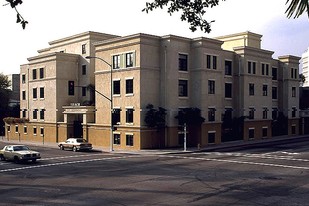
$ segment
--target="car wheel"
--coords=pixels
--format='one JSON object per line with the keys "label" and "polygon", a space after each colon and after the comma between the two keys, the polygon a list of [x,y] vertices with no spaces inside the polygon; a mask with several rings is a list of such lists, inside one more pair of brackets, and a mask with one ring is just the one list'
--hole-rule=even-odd
{"label": "car wheel", "polygon": [[36,161],[36,159],[33,159],[32,162],[35,163]]}
{"label": "car wheel", "polygon": [[60,150],[64,150],[64,146],[62,145],[60,145]]}
{"label": "car wheel", "polygon": [[77,149],[75,145],[73,148],[73,152],[77,152]]}
{"label": "car wheel", "polygon": [[21,162],[20,161],[18,157],[16,155],[14,158],[14,162],[17,163]]}
{"label": "car wheel", "polygon": [[0,155],[0,160],[4,161],[5,159],[3,155]]}

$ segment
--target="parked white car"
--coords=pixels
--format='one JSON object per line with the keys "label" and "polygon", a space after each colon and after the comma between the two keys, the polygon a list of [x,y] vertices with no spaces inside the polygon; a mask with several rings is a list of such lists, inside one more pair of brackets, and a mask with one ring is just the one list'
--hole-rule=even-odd
{"label": "parked white car", "polygon": [[36,160],[41,158],[41,156],[39,152],[31,150],[30,148],[24,145],[7,145],[1,150],[0,151],[0,159],[3,160],[11,160],[17,163],[25,161],[23,162],[29,161],[36,162]]}
{"label": "parked white car", "polygon": [[68,149],[70,149],[74,151],[74,152],[82,150],[91,150],[93,145],[86,140],[82,138],[70,138],[63,142],[59,142],[58,145],[61,150]]}

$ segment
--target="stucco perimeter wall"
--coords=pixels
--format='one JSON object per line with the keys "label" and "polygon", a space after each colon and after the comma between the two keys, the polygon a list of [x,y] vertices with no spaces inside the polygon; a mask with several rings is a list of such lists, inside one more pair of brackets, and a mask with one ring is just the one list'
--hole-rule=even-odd
{"label": "stucco perimeter wall", "polygon": [[215,133],[215,144],[220,144],[221,142],[221,123],[215,123],[209,124],[209,123],[207,124],[203,124],[202,127],[202,131],[200,143],[200,146],[208,146],[209,144],[208,139],[209,133]]}
{"label": "stucco perimeter wall", "polygon": [[[289,119],[288,122],[288,135],[292,136],[295,135],[299,135],[300,128],[298,127],[300,127],[299,122],[300,122],[298,118],[296,119]],[[294,126],[294,130],[293,128]]]}

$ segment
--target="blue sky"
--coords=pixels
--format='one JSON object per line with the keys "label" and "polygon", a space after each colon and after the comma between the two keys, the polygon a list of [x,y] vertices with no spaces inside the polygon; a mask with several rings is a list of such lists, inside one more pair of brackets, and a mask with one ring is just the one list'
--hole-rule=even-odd
{"label": "blue sky", "polygon": [[[20,65],[27,63],[27,58],[37,55],[37,50],[48,47],[48,42],[61,38],[87,31],[94,31],[119,35],[127,35],[139,33],[147,33],[161,36],[171,34],[192,38],[204,36],[205,37],[212,37],[247,31],[258,33],[263,35],[262,42],[263,49],[274,51],[274,58],[283,55],[289,54],[299,56],[309,47],[309,24],[308,17],[305,15],[298,19],[287,19],[285,13],[286,7],[285,0],[228,0],[221,2],[219,6],[210,10],[206,15],[207,20],[216,20],[212,25],[212,31],[209,35],[199,31],[192,33],[189,29],[189,25],[185,22],[181,22],[179,13],[171,16],[164,10],[157,10],[148,14],[141,11],[144,7],[147,0],[115,0],[111,1],[93,0],[33,0],[25,2],[18,8],[22,14],[29,23],[24,31],[20,25],[15,23],[16,19],[16,13],[8,6],[0,6],[0,20],[1,34],[0,43],[1,47],[0,52],[1,60],[0,73],[8,74],[15,73],[19,73]],[[1,5],[6,4],[6,0],[0,0]]]}

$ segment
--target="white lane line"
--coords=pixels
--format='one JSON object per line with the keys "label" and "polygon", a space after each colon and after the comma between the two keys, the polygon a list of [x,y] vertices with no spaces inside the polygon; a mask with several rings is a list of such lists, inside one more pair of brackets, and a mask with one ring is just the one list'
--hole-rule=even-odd
{"label": "white lane line", "polygon": [[102,158],[94,159],[84,160],[80,160],[67,162],[51,163],[53,164],[38,165],[23,167],[7,169],[0,170],[0,173],[10,172],[15,171],[31,169],[41,168],[48,167],[63,165],[75,164],[80,163],[84,163],[97,161],[101,161],[117,159],[122,159],[136,157],[138,156],[122,156],[120,157],[112,157]]}
{"label": "white lane line", "polygon": [[287,168],[298,169],[302,169],[309,170],[309,167],[305,167],[295,166],[287,165],[275,164],[269,163],[251,162],[244,161],[228,160],[218,159],[212,158],[214,159],[207,158],[191,157],[173,156],[170,155],[166,156],[161,155],[162,157],[166,157],[182,159],[187,159],[198,160],[207,161],[224,162],[228,163],[243,164],[254,165],[265,166],[276,167]]}
{"label": "white lane line", "polygon": [[[284,156],[270,155],[269,153],[263,154],[252,154],[234,153],[223,153],[216,152],[212,153],[201,153],[204,154],[208,154],[206,155],[213,154],[219,156],[230,156],[243,157],[256,158],[267,159],[284,160],[294,161],[305,162],[309,162],[309,159],[304,159],[294,158],[290,156]],[[202,154],[200,153],[194,153],[197,154]]]}
{"label": "white lane line", "polygon": [[62,156],[59,157],[55,156],[57,157],[44,158],[40,159],[40,161],[44,160],[48,160],[61,159],[75,158],[75,157],[79,158],[77,157],[83,157],[96,156],[107,155],[105,154],[90,154],[86,155],[78,155]]}

